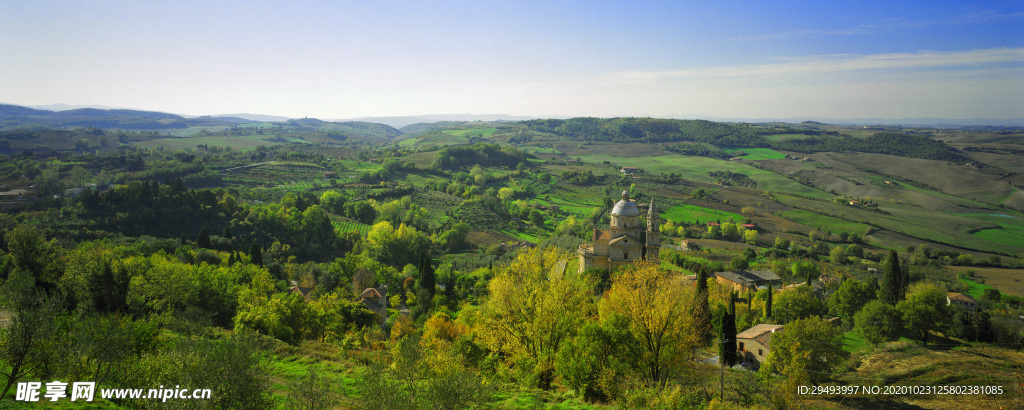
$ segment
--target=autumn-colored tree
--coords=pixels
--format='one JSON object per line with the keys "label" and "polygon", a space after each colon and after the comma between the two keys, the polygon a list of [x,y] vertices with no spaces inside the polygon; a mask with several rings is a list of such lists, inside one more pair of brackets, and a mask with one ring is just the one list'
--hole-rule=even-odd
{"label": "autumn-colored tree", "polygon": [[611,288],[602,301],[600,308],[602,320],[615,315],[624,316],[628,321],[629,330],[639,345],[639,356],[635,358],[635,368],[647,385],[653,387],[662,387],[682,369],[692,357],[693,351],[700,343],[700,338],[695,330],[693,317],[686,313],[692,310],[693,288],[683,285],[683,276],[662,270],[655,264],[643,264],[633,267],[625,268],[613,282]]}
{"label": "autumn-colored tree", "polygon": [[532,376],[535,384],[543,388],[548,388],[553,380],[556,355],[562,343],[575,335],[593,313],[590,290],[585,282],[568,274],[562,279],[549,279],[549,275],[557,262],[570,258],[567,253],[554,247],[522,250],[510,264],[497,270],[495,277],[489,283],[490,296],[482,307],[484,332],[480,335],[491,349],[503,353],[513,363],[520,367],[529,365],[530,369],[519,368]]}

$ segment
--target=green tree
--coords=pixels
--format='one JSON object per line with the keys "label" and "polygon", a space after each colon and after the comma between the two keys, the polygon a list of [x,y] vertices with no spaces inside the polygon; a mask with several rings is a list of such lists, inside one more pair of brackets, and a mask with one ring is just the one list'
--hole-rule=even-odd
{"label": "green tree", "polygon": [[906,299],[896,305],[896,309],[901,313],[903,323],[906,329],[919,335],[923,344],[927,344],[930,331],[942,329],[949,320],[945,290],[933,283],[919,282],[912,285]]}
{"label": "green tree", "polygon": [[5,238],[9,254],[13,259],[15,268],[23,270],[32,276],[34,284],[48,291],[55,290],[63,269],[60,257],[62,253],[60,247],[56,244],[56,240],[47,241],[41,232],[33,226],[27,225],[18,225],[6,234]]}
{"label": "green tree", "polygon": [[773,307],[773,313],[775,318],[781,323],[787,323],[799,319],[817,315],[823,315],[826,311],[825,306],[809,287],[805,286],[801,286],[793,290],[782,292],[774,302]]}
{"label": "green tree", "polygon": [[875,295],[868,283],[852,279],[846,279],[839,287],[829,298],[828,303],[829,312],[834,315],[839,316],[852,325],[854,316],[858,312],[870,301],[875,299]]}
{"label": "green tree", "polygon": [[854,330],[869,342],[876,345],[883,342],[897,340],[902,329],[901,316],[899,311],[893,306],[877,300],[870,300],[855,316],[855,325]]}
{"label": "green tree", "polygon": [[587,323],[575,338],[568,341],[558,352],[557,370],[560,378],[567,387],[575,391],[589,401],[607,400],[616,395],[614,383],[608,383],[626,373],[628,358],[637,356],[638,341],[629,333],[626,318],[620,315],[615,315],[605,321]]}
{"label": "green tree", "polygon": [[757,245],[759,237],[758,231],[751,229],[745,231],[744,236],[744,240],[747,244],[752,245]]}
{"label": "green tree", "polygon": [[43,290],[36,288],[34,278],[26,271],[16,268],[0,288],[0,298],[4,308],[13,314],[11,321],[0,333],[0,359],[5,365],[0,372],[8,378],[0,397],[6,397],[11,387],[21,378],[28,374],[34,374],[39,370],[47,367],[63,353],[47,346],[55,344],[63,333],[60,327],[62,302],[55,296],[48,296]]}
{"label": "green tree", "polygon": [[820,274],[820,271],[818,267],[815,263],[808,261],[797,261],[799,262],[794,262],[791,269],[793,277],[800,280],[805,280],[809,283],[813,278],[817,278]]}
{"label": "green tree", "polygon": [[263,261],[261,248],[257,243],[253,242],[249,248],[250,260],[253,265],[263,266]]}
{"label": "green tree", "polygon": [[762,370],[768,373],[779,372],[791,382],[805,385],[812,384],[816,385],[827,379],[832,372],[843,364],[849,353],[843,350],[843,331],[817,316],[811,316],[788,323],[780,332],[776,332],[771,336],[770,345],[771,349]]}
{"label": "green tree", "polygon": [[767,290],[767,294],[765,300],[764,316],[766,323],[772,320],[773,310],[773,296],[775,292],[773,290],[771,284],[769,284]]}
{"label": "green tree", "polygon": [[830,258],[833,263],[841,264],[845,264],[847,262],[847,258],[846,253],[842,245],[838,245],[833,247],[829,254]]}

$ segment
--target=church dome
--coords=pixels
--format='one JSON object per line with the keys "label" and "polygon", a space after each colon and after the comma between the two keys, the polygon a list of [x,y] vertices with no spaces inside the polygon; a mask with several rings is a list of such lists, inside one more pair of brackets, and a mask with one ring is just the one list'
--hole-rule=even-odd
{"label": "church dome", "polygon": [[623,191],[621,200],[615,204],[611,212],[612,215],[621,216],[639,216],[640,214],[639,210],[633,202],[629,200],[629,195],[628,191]]}

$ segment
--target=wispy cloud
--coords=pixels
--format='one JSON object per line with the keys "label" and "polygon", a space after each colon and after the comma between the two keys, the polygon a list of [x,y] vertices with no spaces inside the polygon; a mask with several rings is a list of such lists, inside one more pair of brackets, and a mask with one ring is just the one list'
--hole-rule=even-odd
{"label": "wispy cloud", "polygon": [[840,55],[823,55],[786,59],[777,63],[721,67],[710,67],[674,70],[650,71],[626,71],[610,72],[605,75],[605,80],[613,82],[655,82],[661,80],[696,78],[749,77],[783,75],[844,72],[848,71],[971,66],[1005,63],[1024,62],[1024,48],[996,48],[956,52],[922,51],[915,53],[896,53],[865,55],[844,54]]}
{"label": "wispy cloud", "polygon": [[977,24],[984,24],[1016,20],[1024,18],[1024,12],[1016,12],[1008,13],[993,11],[981,11],[941,19],[921,20],[892,21],[875,24],[866,24],[843,28],[829,29],[799,29],[753,36],[748,36],[732,39],[736,41],[782,39],[787,39],[822,36],[841,36],[868,35],[906,28],[941,27]]}

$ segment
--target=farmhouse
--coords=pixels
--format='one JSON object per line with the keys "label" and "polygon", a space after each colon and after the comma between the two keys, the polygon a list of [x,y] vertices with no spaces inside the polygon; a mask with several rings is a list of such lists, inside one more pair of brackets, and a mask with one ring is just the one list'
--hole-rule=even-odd
{"label": "farmhouse", "polygon": [[387,292],[387,288],[367,288],[359,296],[360,300],[370,311],[375,313],[381,321],[381,328],[385,326],[387,318],[387,301],[386,296]]}
{"label": "farmhouse", "polygon": [[287,293],[296,294],[304,298],[305,303],[310,301],[312,292],[314,288],[312,287],[308,287],[292,286]]}
{"label": "farmhouse", "polygon": [[962,307],[967,309],[973,314],[976,309],[976,302],[971,296],[956,292],[947,292],[947,305],[953,306],[953,305]]}
{"label": "farmhouse", "polygon": [[630,200],[628,191],[623,191],[621,200],[615,204],[611,212],[610,230],[593,230],[593,243],[581,245],[578,250],[580,274],[590,268],[613,269],[637,260],[658,260],[660,249],[660,233],[658,229],[657,214],[653,199],[648,209],[647,227],[645,231],[640,225],[640,212],[636,205]]}
{"label": "farmhouse", "polygon": [[636,167],[622,167],[620,171],[623,174],[632,174],[640,172],[640,168]]}
{"label": "farmhouse", "polygon": [[765,360],[770,350],[770,344],[771,338],[774,333],[782,331],[784,326],[775,324],[758,324],[736,335],[737,343],[737,352],[738,356],[743,358],[743,361],[751,362],[756,370]]}
{"label": "farmhouse", "polygon": [[762,287],[766,287],[770,285],[775,288],[778,289],[783,283],[780,277],[770,270],[753,270],[751,271],[742,270],[738,271],[715,272],[714,275],[719,283],[731,286],[737,291],[748,290],[756,291]]}

